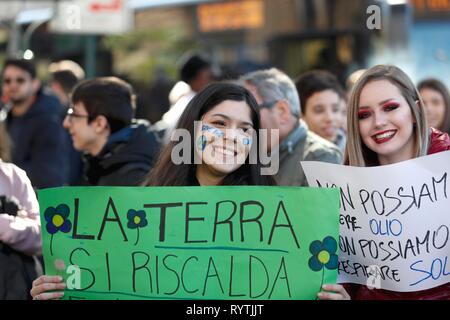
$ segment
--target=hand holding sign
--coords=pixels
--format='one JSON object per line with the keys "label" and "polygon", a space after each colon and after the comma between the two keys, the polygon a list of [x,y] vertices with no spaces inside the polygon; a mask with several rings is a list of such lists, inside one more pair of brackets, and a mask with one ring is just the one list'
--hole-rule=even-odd
{"label": "hand holding sign", "polygon": [[[41,207],[48,208],[63,203],[71,210],[67,219],[73,221],[72,233],[57,235],[58,245],[52,249],[51,233],[43,232],[43,248],[47,274],[59,274],[54,260],[67,267],[63,275],[67,284],[65,298],[116,299],[314,299],[323,283],[335,283],[337,273],[338,203],[338,191],[331,189],[280,187],[179,187],[125,188],[97,187],[93,188],[61,188],[42,190],[39,195]],[[42,278],[34,290],[36,295],[44,298],[46,278]]]}

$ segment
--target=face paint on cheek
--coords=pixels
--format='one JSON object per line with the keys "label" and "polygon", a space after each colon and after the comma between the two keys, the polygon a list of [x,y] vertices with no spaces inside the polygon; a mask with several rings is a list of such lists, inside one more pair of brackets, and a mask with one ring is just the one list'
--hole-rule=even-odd
{"label": "face paint on cheek", "polygon": [[204,135],[202,135],[198,138],[197,143],[197,147],[200,151],[204,151],[205,147],[206,147],[207,139]]}
{"label": "face paint on cheek", "polygon": [[203,125],[202,128],[202,132],[207,132],[211,133],[217,137],[219,138],[224,136],[224,133],[220,130],[216,128],[212,127],[208,125]]}
{"label": "face paint on cheek", "polygon": [[244,146],[250,146],[252,143],[252,139],[250,138],[244,137],[246,138],[243,138],[242,142]]}

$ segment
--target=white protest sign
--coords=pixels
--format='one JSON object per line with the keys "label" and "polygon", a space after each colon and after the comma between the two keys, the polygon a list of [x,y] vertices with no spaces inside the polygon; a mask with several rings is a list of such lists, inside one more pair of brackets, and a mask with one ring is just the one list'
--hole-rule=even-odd
{"label": "white protest sign", "polygon": [[393,291],[406,292],[429,289],[450,282],[450,244],[449,240],[450,230],[450,151],[448,151],[391,165],[375,167],[354,167],[318,162],[300,162],[311,187],[339,187],[341,192],[341,204],[339,254],[339,283],[355,283]]}

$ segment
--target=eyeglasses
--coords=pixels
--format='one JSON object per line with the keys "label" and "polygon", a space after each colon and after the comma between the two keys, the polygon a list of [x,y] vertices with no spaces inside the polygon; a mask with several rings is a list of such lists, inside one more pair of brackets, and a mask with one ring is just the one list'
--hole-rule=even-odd
{"label": "eyeglasses", "polygon": [[269,109],[273,107],[278,101],[277,99],[277,101],[265,102],[262,103],[258,105],[259,109],[263,109],[265,108]]}
{"label": "eyeglasses", "polygon": [[86,115],[78,114],[74,111],[73,107],[70,107],[67,111],[66,115],[70,121],[71,118],[89,118],[89,115]]}
{"label": "eyeglasses", "polygon": [[7,78],[3,79],[4,84],[8,85],[12,83],[13,82],[15,82],[20,85],[24,83],[25,83],[26,79],[21,77],[17,78]]}

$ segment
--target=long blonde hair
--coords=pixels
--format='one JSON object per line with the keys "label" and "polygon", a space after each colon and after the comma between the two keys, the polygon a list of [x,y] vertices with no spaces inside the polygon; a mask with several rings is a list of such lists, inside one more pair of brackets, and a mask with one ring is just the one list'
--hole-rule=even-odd
{"label": "long blonde hair", "polygon": [[414,122],[413,132],[415,140],[415,150],[414,157],[422,156],[427,154],[429,134],[428,133],[428,127],[425,115],[424,104],[417,89],[409,77],[400,68],[390,65],[377,65],[367,70],[356,83],[351,91],[348,107],[348,113],[347,117],[348,125],[348,135],[347,144],[345,152],[345,163],[354,166],[362,167],[379,165],[377,154],[368,148],[362,141],[359,129],[359,122],[358,113],[360,97],[363,88],[370,82],[380,80],[387,80],[398,88],[410,107]]}

